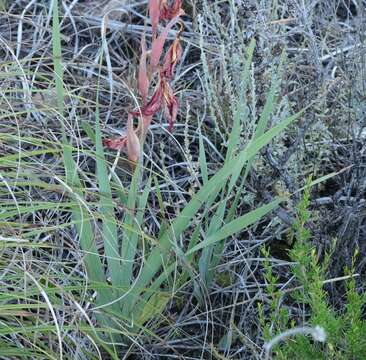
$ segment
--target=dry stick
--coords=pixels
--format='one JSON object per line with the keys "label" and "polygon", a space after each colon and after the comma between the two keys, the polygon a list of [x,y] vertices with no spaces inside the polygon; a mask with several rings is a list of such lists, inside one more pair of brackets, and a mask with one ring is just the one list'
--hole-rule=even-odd
{"label": "dry stick", "polygon": [[350,45],[340,49],[338,49],[326,55],[325,55],[320,59],[322,63],[323,63],[336,56],[357,48],[364,44],[361,43],[356,44]]}

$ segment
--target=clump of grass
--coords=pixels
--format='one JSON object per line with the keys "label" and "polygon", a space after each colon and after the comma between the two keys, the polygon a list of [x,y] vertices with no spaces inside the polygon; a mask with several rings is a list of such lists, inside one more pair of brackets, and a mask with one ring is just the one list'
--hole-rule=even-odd
{"label": "clump of grass", "polygon": [[312,341],[309,337],[301,335],[301,331],[293,333],[298,335],[288,339],[282,344],[276,344],[272,350],[278,359],[300,358],[305,359],[355,359],[362,358],[366,351],[366,342],[362,335],[366,329],[366,323],[362,315],[362,309],[366,302],[366,293],[358,294],[356,287],[356,281],[353,275],[354,267],[345,270],[346,278],[348,282],[346,286],[346,304],[344,310],[337,313],[328,302],[328,295],[324,288],[328,263],[330,254],[320,263],[316,251],[311,242],[311,234],[307,226],[311,213],[309,209],[310,201],[310,182],[309,180],[302,199],[297,207],[297,219],[293,226],[292,233],[295,239],[295,244],[288,254],[293,264],[290,269],[299,286],[290,293],[291,301],[304,311],[303,321],[295,320],[289,310],[287,295],[284,294],[278,286],[279,279],[273,272],[268,260],[270,253],[264,248],[263,253],[267,260],[264,261],[264,275],[267,285],[266,289],[269,305],[265,312],[262,304],[259,308],[260,319],[264,341],[269,341],[275,336],[281,336],[288,328],[293,329],[297,326],[302,326],[306,328],[319,326],[325,331],[327,339],[324,345]]}

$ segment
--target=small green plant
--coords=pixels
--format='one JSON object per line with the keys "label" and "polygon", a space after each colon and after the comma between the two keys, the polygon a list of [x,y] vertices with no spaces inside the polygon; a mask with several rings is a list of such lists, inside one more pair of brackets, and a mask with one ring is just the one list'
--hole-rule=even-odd
{"label": "small green plant", "polygon": [[259,303],[259,318],[262,328],[264,340],[268,341],[272,338],[274,334],[271,329],[272,328],[272,324],[276,324],[277,330],[285,329],[288,323],[289,317],[288,311],[285,307],[281,306],[282,298],[283,298],[281,290],[278,287],[278,277],[274,273],[270,264],[269,257],[270,259],[270,254],[269,250],[265,247],[263,247],[261,252],[264,257],[264,263],[263,261],[264,271],[264,277],[267,285],[266,290],[267,295],[269,302],[269,317],[270,318],[266,319],[263,307],[261,303]]}
{"label": "small green plant", "polygon": [[[271,350],[277,359],[290,359],[294,358],[309,359],[361,359],[366,353],[366,342],[363,336],[366,327],[366,323],[362,318],[362,309],[366,301],[366,294],[359,294],[356,289],[356,281],[352,275],[354,268],[346,269],[345,273],[349,276],[346,293],[346,303],[344,311],[340,313],[336,312],[329,304],[324,286],[329,255],[320,263],[315,249],[310,241],[311,234],[307,226],[311,214],[309,210],[310,200],[310,191],[311,179],[305,188],[303,197],[296,209],[297,218],[292,230],[292,236],[296,239],[293,248],[289,251],[289,255],[294,264],[291,268],[291,272],[299,284],[291,294],[290,299],[286,299],[284,294],[278,288],[278,279],[273,273],[268,260],[269,254],[267,250],[263,250],[265,257],[264,266],[265,272],[264,276],[267,283],[267,295],[270,305],[266,314],[261,304],[259,308],[260,320],[264,340],[268,343],[270,339],[283,333],[290,333],[296,327],[300,326],[299,331],[293,331],[295,337],[288,339],[282,344],[276,342]],[[286,308],[282,304],[286,302],[295,302],[298,307],[304,310],[303,323],[296,323],[292,321]],[[304,334],[312,334],[306,329],[314,329],[318,326],[326,332],[326,344],[315,342]],[[286,330],[289,326],[290,330]]]}

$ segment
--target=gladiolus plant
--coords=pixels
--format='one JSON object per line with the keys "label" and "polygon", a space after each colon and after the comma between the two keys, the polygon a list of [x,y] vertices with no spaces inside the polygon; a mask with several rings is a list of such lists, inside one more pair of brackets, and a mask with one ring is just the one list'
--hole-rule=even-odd
{"label": "gladiolus plant", "polygon": [[[183,29],[183,24],[180,16],[185,14],[181,7],[183,0],[176,0],[169,2],[166,0],[148,0],[149,14],[152,30],[152,39],[150,52],[147,49],[144,35],[141,41],[141,53],[140,57],[137,82],[138,86],[138,92],[141,98],[141,105],[128,113],[126,132],[124,136],[110,139],[105,139],[103,143],[106,147],[117,150],[126,150],[128,157],[131,162],[135,162],[139,159],[141,151],[141,144],[151,123],[153,116],[162,110],[169,124],[169,130],[172,130],[177,117],[179,107],[179,103],[170,82],[174,79],[175,68],[182,56],[182,48],[180,40],[180,35]],[[176,24],[180,24],[180,30],[176,33],[178,34],[164,54],[164,50],[169,32]],[[157,78],[157,83],[152,91],[150,90],[152,79]],[[165,22],[165,26],[159,34],[158,30],[159,24]],[[138,120],[138,125],[136,129],[134,128],[133,121],[136,117]]]}

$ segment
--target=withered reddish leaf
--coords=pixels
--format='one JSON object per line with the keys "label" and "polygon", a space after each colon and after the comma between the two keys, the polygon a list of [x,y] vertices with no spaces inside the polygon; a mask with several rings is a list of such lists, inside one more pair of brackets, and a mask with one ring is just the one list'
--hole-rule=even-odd
{"label": "withered reddish leaf", "polygon": [[172,130],[175,121],[178,113],[179,105],[177,98],[176,98],[170,85],[164,76],[164,73],[161,73],[161,84],[163,90],[163,94],[165,110],[165,115],[169,123],[169,130]]}
{"label": "withered reddish leaf", "polygon": [[169,79],[173,78],[173,74],[176,66],[179,61],[180,61],[182,54],[182,48],[181,46],[179,37],[177,37],[172,44],[168,50],[164,58],[163,70],[165,77]]}
{"label": "withered reddish leaf", "polygon": [[148,103],[139,109],[133,111],[130,113],[134,116],[141,116],[141,114],[144,116],[152,116],[156,114],[161,108],[163,104],[163,89],[160,82],[159,83],[152,97]]}
{"label": "withered reddish leaf", "polygon": [[166,26],[160,35],[154,40],[153,40],[151,52],[151,57],[150,62],[153,73],[155,71],[159,63],[163,48],[169,32],[174,25],[178,22],[179,18],[182,14],[184,14],[183,10],[182,10],[178,12],[178,13]]}
{"label": "withered reddish leaf", "polygon": [[151,116],[153,115],[160,110],[163,104],[163,90],[160,84],[159,84],[156,90],[148,104],[144,107],[143,112],[144,116]]}
{"label": "withered reddish leaf", "polygon": [[146,58],[147,56],[145,38],[145,34],[143,34],[143,36],[141,40],[141,52],[139,68],[138,79],[138,89],[143,101],[144,104],[148,95],[149,83],[149,81],[147,73]]}

